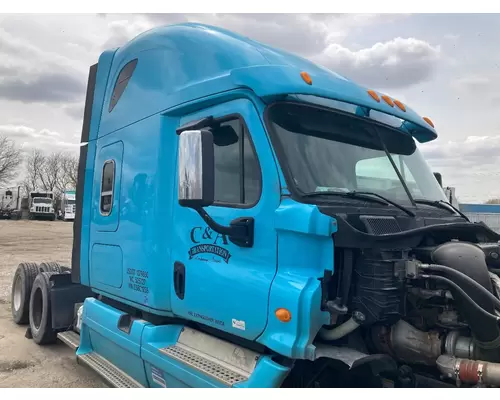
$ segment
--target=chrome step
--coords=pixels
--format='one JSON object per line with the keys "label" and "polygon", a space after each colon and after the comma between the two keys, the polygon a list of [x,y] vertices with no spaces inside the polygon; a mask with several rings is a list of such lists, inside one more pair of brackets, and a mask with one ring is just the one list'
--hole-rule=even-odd
{"label": "chrome step", "polygon": [[255,369],[260,354],[239,346],[233,344],[199,331],[187,327],[183,327],[176,344],[158,349],[161,353],[198,371],[217,380],[223,384],[230,387],[240,382],[247,381]]}
{"label": "chrome step", "polygon": [[57,333],[57,338],[63,342],[65,344],[74,350],[75,350],[79,347],[80,341],[80,336],[75,332],[71,330],[67,331]]}
{"label": "chrome step", "polygon": [[95,371],[104,380],[111,386],[117,388],[143,388],[143,386],[103,357],[94,352],[92,352],[82,355],[77,355],[77,359],[78,363],[82,363],[86,366]]}
{"label": "chrome step", "polygon": [[237,383],[247,380],[249,376],[244,375],[226,367],[219,361],[211,361],[206,358],[196,354],[188,349],[178,345],[160,349],[160,352],[176,360],[213,378],[228,386],[232,386]]}

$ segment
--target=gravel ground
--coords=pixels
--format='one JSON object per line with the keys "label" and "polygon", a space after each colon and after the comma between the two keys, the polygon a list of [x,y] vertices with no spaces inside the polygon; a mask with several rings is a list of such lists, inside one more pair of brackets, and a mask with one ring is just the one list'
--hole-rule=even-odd
{"label": "gravel ground", "polygon": [[26,327],[14,324],[11,317],[10,299],[12,279],[17,265],[22,262],[31,262],[56,261],[64,265],[70,265],[72,240],[72,223],[56,221],[54,222],[21,220],[17,221],[0,220],[0,388],[11,387],[59,387],[63,388],[80,387],[106,387],[95,373],[77,364],[75,360],[75,354],[71,349],[60,343],[49,346],[38,346],[32,341],[25,338]]}

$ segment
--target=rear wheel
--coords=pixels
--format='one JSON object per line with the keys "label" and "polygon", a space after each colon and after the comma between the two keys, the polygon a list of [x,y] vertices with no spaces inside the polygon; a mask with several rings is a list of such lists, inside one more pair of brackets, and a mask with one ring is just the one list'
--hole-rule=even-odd
{"label": "rear wheel", "polygon": [[31,290],[35,279],[39,271],[38,267],[36,263],[20,263],[18,266],[14,275],[11,294],[11,306],[13,319],[15,323],[20,325],[29,323],[29,306]]}
{"label": "rear wheel", "polygon": [[57,338],[57,333],[52,329],[51,302],[51,298],[50,294],[51,286],[49,279],[56,272],[40,272],[34,281],[31,293],[29,305],[29,319],[31,335],[35,343],[42,345],[45,344],[55,343]]}
{"label": "rear wheel", "polygon": [[67,267],[62,267],[59,263],[55,262],[43,262],[39,264],[39,268],[40,272],[49,272],[62,273],[63,269],[61,268],[65,268]]}

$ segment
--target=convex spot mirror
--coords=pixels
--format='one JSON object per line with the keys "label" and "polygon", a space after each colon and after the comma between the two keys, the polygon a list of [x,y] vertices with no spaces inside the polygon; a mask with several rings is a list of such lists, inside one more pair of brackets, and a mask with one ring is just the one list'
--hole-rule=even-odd
{"label": "convex spot mirror", "polygon": [[195,209],[210,206],[214,201],[214,139],[212,133],[207,130],[188,130],[180,133],[178,149],[178,201],[181,206]]}

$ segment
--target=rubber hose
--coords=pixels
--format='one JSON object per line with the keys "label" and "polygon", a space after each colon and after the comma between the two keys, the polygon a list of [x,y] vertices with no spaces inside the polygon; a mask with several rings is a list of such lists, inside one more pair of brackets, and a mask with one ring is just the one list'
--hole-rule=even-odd
{"label": "rubber hose", "polygon": [[424,269],[429,269],[435,271],[440,271],[448,273],[460,279],[466,280],[470,284],[475,288],[493,301],[497,309],[500,309],[500,300],[497,298],[490,292],[480,284],[468,276],[461,272],[452,268],[442,265],[432,264],[420,266]]}
{"label": "rubber hose", "polygon": [[349,320],[338,326],[330,330],[324,328],[320,330],[320,334],[321,338],[325,340],[332,341],[337,340],[343,337],[352,332],[359,327],[360,324],[353,318],[350,318]]}
{"label": "rubber hose", "polygon": [[438,275],[421,275],[422,278],[435,280],[440,281],[449,285],[459,293],[462,298],[466,301],[478,312],[485,316],[498,322],[500,321],[500,317],[490,313],[478,305],[461,287],[449,279]]}

